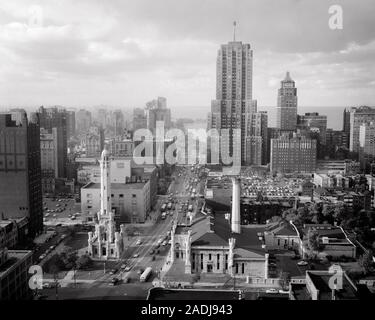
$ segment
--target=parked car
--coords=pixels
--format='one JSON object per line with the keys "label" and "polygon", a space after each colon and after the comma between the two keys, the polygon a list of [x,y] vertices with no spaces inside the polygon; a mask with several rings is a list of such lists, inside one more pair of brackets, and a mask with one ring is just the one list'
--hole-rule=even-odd
{"label": "parked car", "polygon": [[278,293],[278,290],[273,288],[271,289],[266,290],[266,293]]}
{"label": "parked car", "polygon": [[296,264],[299,266],[307,266],[308,264],[309,263],[303,260],[301,261],[300,261]]}
{"label": "parked car", "polygon": [[115,285],[119,284],[120,280],[116,277],[115,277],[111,279],[110,285],[116,286]]}
{"label": "parked car", "polygon": [[139,256],[139,254],[137,253],[133,255],[133,258],[138,258]]}
{"label": "parked car", "polygon": [[131,270],[131,266],[126,266],[126,268],[124,270],[125,272],[129,272]]}

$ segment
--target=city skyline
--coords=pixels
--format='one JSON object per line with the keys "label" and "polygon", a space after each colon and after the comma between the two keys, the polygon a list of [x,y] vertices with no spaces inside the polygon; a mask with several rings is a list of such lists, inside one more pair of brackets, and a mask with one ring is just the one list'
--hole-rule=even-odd
{"label": "city skyline", "polygon": [[[253,98],[258,100],[258,106],[276,106],[278,85],[288,70],[299,86],[299,106],[345,106],[371,104],[375,97],[373,79],[374,67],[371,63],[375,50],[372,15],[374,10],[369,0],[362,2],[360,7],[349,1],[340,1],[344,16],[343,30],[330,30],[328,26],[330,3],[319,2],[289,1],[285,6],[273,1],[249,3],[242,1],[235,4],[206,1],[203,6],[195,6],[190,3],[167,3],[163,6],[142,2],[137,4],[114,2],[104,7],[97,2],[74,4],[69,0],[57,4],[37,0],[32,7],[23,2],[0,4],[0,56],[4,62],[0,72],[2,108],[14,106],[58,105],[73,107],[100,105],[140,106],[154,96],[167,96],[173,111],[178,111],[186,106],[208,106],[215,95],[215,59],[219,46],[233,39],[233,20],[237,21],[236,40],[250,44],[254,51],[254,79]],[[196,9],[196,15],[184,15]],[[260,23],[267,27],[259,27]]]}

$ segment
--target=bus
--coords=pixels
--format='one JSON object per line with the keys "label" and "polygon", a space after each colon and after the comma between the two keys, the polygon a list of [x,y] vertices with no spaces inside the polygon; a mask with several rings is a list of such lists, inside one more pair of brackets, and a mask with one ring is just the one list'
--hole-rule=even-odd
{"label": "bus", "polygon": [[140,282],[146,282],[150,276],[152,272],[152,268],[151,267],[147,267],[143,273],[141,274],[140,278]]}
{"label": "bus", "polygon": [[193,211],[193,206],[190,204],[188,207],[188,211],[191,212]]}
{"label": "bus", "polygon": [[163,204],[161,208],[161,210],[163,213],[166,209],[166,204]]}

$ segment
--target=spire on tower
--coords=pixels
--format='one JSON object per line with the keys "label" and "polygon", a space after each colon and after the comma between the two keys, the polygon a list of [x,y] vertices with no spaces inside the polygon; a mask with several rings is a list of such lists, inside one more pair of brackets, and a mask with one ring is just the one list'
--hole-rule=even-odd
{"label": "spire on tower", "polygon": [[233,40],[235,43],[236,39],[235,41],[236,29],[236,21],[234,21],[233,24]]}

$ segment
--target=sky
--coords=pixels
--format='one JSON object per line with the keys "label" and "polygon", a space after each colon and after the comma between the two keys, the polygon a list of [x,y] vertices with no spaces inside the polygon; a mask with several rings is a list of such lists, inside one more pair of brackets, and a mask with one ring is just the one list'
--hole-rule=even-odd
{"label": "sky", "polygon": [[[253,95],[259,106],[276,106],[278,86],[288,70],[298,87],[299,106],[338,106],[375,105],[375,0],[231,0],[113,0],[109,1],[95,0],[0,0],[0,104],[1,108],[58,105],[77,108],[101,105],[129,108],[139,107],[158,96],[166,96],[173,113],[177,114],[188,106],[208,108],[215,97],[216,75],[216,56],[220,45],[233,39],[233,21],[237,21],[236,39],[250,44],[254,52]],[[330,17],[329,6],[339,4],[343,10],[343,30],[330,30],[328,22]]]}

